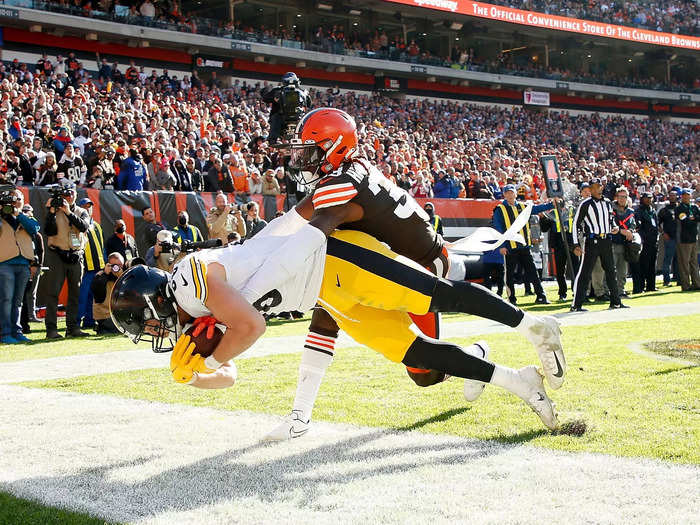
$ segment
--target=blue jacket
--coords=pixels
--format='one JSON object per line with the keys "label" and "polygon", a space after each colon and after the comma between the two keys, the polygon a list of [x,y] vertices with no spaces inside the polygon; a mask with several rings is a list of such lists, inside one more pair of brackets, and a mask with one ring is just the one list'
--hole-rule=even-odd
{"label": "blue jacket", "polygon": [[[16,217],[3,217],[2,220],[11,226],[16,231],[19,226],[21,225],[31,238],[39,231],[39,223],[35,218],[31,218],[23,213],[21,213]],[[6,265],[24,265],[28,266],[31,262],[25,258],[20,254],[13,258],[0,263]]]}
{"label": "blue jacket", "polygon": [[446,176],[436,181],[433,186],[434,198],[451,198],[453,192],[452,188],[454,185],[449,177]]}
{"label": "blue jacket", "polygon": [[145,189],[147,185],[146,176],[146,168],[144,164],[130,157],[123,161],[120,170],[117,181],[118,185],[118,189],[122,190],[141,191]]}

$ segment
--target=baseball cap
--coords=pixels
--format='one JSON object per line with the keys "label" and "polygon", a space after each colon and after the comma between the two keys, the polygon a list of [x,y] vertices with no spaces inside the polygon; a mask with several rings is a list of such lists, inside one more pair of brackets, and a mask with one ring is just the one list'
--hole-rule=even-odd
{"label": "baseball cap", "polygon": [[173,238],[172,232],[168,230],[160,230],[157,234],[157,240],[160,242],[165,242],[167,241],[172,242]]}
{"label": "baseball cap", "polygon": [[79,200],[78,205],[78,206],[82,207],[86,205],[87,204],[93,205],[93,202],[88,198],[83,198]]}
{"label": "baseball cap", "polygon": [[503,193],[508,192],[506,191],[511,191],[515,192],[516,190],[515,185],[511,184],[508,184],[503,187]]}
{"label": "baseball cap", "polygon": [[29,204],[24,204],[22,208],[22,212],[25,213],[29,212],[33,212],[33,207]]}
{"label": "baseball cap", "polygon": [[591,185],[587,182],[583,182],[581,185],[580,189],[587,188],[591,187],[589,186]]}
{"label": "baseball cap", "polygon": [[681,195],[685,194],[689,194],[690,195],[692,193],[690,189],[686,188],[685,188],[680,191]]}
{"label": "baseball cap", "polygon": [[593,184],[601,185],[601,179],[599,178],[593,178],[589,181],[589,185],[595,185]]}
{"label": "baseball cap", "polygon": [[653,196],[651,192],[644,192],[641,196],[641,198],[648,198],[653,199]]}

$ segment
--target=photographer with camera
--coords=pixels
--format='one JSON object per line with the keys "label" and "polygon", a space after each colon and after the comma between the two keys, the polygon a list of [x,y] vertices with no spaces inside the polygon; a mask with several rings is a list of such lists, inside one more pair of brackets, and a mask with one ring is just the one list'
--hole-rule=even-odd
{"label": "photographer with camera", "polygon": [[294,72],[288,72],[283,75],[281,85],[273,88],[267,86],[262,91],[262,98],[264,102],[270,105],[269,134],[267,138],[268,144],[276,144],[281,137],[283,142],[291,139],[291,133],[286,132],[298,123],[302,116],[311,106],[311,100],[307,91],[300,89],[300,80]]}
{"label": "photographer with camera", "polygon": [[146,265],[151,267],[155,267],[165,271],[170,272],[177,256],[181,251],[174,241],[172,232],[168,230],[162,230],[157,233],[157,239],[155,244],[148,249],[145,257]]}
{"label": "photographer with camera", "polygon": [[15,344],[30,341],[23,335],[20,323],[20,311],[27,284],[30,278],[30,265],[35,259],[32,237],[39,231],[39,225],[37,221],[22,212],[24,201],[23,194],[12,186],[0,187],[0,344]]}
{"label": "photographer with camera", "polygon": [[119,252],[127,263],[139,255],[136,243],[134,237],[127,233],[125,222],[121,219],[116,219],[114,227],[114,234],[108,238],[105,244],[106,253],[112,253]]}
{"label": "photographer with camera", "polygon": [[58,297],[65,279],[67,279],[68,297],[66,308],[66,336],[80,337],[88,334],[80,331],[77,321],[79,294],[79,287],[82,277],[82,262],[85,234],[89,225],[89,213],[75,204],[77,195],[74,186],[66,187],[56,186],[51,189],[52,198],[46,203],[47,213],[44,231],[47,237],[47,249],[45,255],[45,262],[49,269],[51,277],[46,299],[46,339],[58,339],[62,337],[57,330],[57,315]]}
{"label": "photographer with camera", "polygon": [[114,252],[109,255],[106,263],[103,269],[96,274],[90,285],[90,289],[93,297],[92,314],[96,324],[95,328],[97,335],[108,334],[114,334],[118,332],[110,316],[109,301],[114,284],[123,272],[124,264],[124,260],[120,253]]}
{"label": "photographer with camera", "polygon": [[211,209],[209,214],[206,219],[210,239],[219,238],[225,245],[228,241],[228,234],[236,232],[244,239],[246,235],[246,225],[241,212],[239,208],[228,204],[227,196],[223,193],[217,193],[215,200],[215,207]]}

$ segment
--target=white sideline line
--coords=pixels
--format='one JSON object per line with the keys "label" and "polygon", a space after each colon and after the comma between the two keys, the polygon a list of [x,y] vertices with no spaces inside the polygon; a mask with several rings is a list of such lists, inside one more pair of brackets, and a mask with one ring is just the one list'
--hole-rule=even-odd
{"label": "white sideline line", "polygon": [[[261,445],[256,441],[278,421],[273,416],[244,412],[234,412],[0,385],[0,416],[5,423],[0,428],[0,490],[47,504],[82,511],[113,521],[145,524],[292,523],[496,523],[698,523],[700,471],[697,467],[587,453],[564,453],[522,445],[509,446],[448,436],[318,423],[304,438],[281,444]],[[536,429],[536,417],[523,406],[523,417],[531,419]]]}
{"label": "white sideline line", "polygon": [[[168,366],[170,354],[155,354],[149,350],[131,350],[85,355],[80,355],[34,360],[0,363],[0,384],[6,384],[34,380],[50,380],[90,375],[164,367]],[[600,324],[628,320],[638,320],[700,313],[700,303],[684,303],[673,305],[651,306],[610,311],[606,310],[581,314],[556,314],[563,326],[579,326]],[[302,352],[305,336],[284,336],[282,337],[264,337],[237,359],[258,357],[277,354]],[[470,337],[495,333],[513,332],[513,329],[488,320],[476,320],[442,324],[441,338]],[[336,349],[358,346],[350,337],[342,333],[336,345]]]}

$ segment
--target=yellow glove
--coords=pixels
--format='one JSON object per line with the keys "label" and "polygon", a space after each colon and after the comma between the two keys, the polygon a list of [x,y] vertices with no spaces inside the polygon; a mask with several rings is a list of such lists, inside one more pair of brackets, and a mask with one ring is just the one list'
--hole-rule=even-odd
{"label": "yellow glove", "polygon": [[197,354],[193,355],[195,348],[195,343],[191,341],[190,335],[182,334],[178,340],[173,350],[171,357],[171,371],[174,380],[179,383],[189,383],[193,380],[194,373],[211,373],[215,371],[207,367],[202,356]]}

